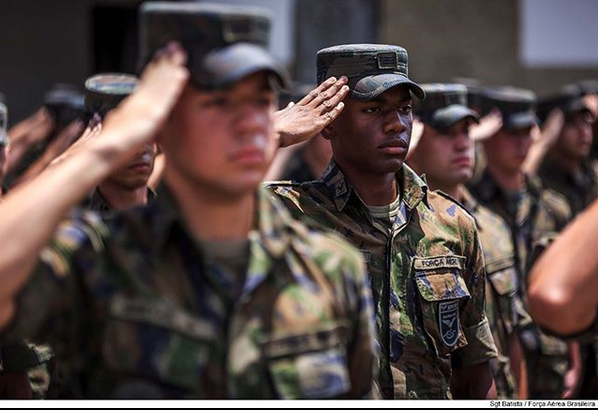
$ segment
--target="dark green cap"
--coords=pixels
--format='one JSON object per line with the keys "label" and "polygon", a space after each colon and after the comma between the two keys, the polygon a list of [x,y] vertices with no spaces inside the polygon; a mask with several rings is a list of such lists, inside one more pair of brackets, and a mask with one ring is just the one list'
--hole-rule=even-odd
{"label": "dark green cap", "polygon": [[59,126],[64,126],[70,123],[76,119],[82,117],[84,113],[84,95],[78,91],[75,87],[69,84],[56,84],[50,91],[45,94],[44,103],[50,114]]}
{"label": "dark green cap", "polygon": [[223,88],[248,75],[261,71],[271,71],[285,89],[289,81],[287,72],[266,49],[268,45],[270,32],[270,15],[266,10],[254,7],[228,6],[195,2],[147,2],[140,7],[140,68],[144,67],[153,57],[156,51],[173,41],[179,42],[188,54],[188,66],[192,83],[197,87],[210,89]]}
{"label": "dark green cap", "polygon": [[538,120],[535,113],[535,108],[537,101],[536,95],[532,91],[528,90],[511,87],[488,87],[483,89],[482,96],[482,115],[485,115],[494,109],[498,109],[502,116],[503,122],[503,129],[508,130],[516,130],[531,127],[537,124]]}
{"label": "dark green cap", "polygon": [[351,97],[364,100],[371,100],[389,89],[399,85],[406,85],[415,96],[421,99],[425,98],[425,93],[419,85],[408,78],[408,55],[406,50],[400,46],[373,44],[352,44],[350,45],[340,45],[323,49],[317,53],[317,83],[320,84],[330,77],[339,78],[344,75],[350,79],[348,84],[351,89]]}
{"label": "dark green cap", "polygon": [[545,122],[550,112],[555,109],[559,109],[562,111],[566,118],[578,113],[591,112],[585,104],[583,97],[585,93],[578,84],[564,86],[558,94],[542,99],[539,103],[537,109],[537,113],[541,122]]}
{"label": "dark green cap", "polygon": [[450,127],[462,119],[469,118],[476,122],[479,122],[479,116],[475,111],[469,108],[467,104],[468,92],[466,86],[459,84],[425,84],[421,86],[426,95],[425,100],[415,101],[414,106],[415,114],[426,124],[442,132],[446,132]]}
{"label": "dark green cap", "polygon": [[113,109],[125,98],[132,93],[137,85],[138,81],[137,77],[131,75],[119,73],[107,73],[95,75],[86,80],[85,85],[86,92],[85,97],[85,110],[87,114],[92,115],[96,113],[103,117],[109,111]]}

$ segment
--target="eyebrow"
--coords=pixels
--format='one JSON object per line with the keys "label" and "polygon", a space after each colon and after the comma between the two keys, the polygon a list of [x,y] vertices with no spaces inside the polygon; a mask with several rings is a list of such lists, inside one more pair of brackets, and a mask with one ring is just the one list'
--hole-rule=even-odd
{"label": "eyebrow", "polygon": [[[370,102],[385,104],[391,103],[388,98],[387,98],[379,96],[367,102],[369,102],[372,103]],[[400,99],[398,102],[401,104],[412,100],[412,98],[410,94],[409,95],[405,97]]]}

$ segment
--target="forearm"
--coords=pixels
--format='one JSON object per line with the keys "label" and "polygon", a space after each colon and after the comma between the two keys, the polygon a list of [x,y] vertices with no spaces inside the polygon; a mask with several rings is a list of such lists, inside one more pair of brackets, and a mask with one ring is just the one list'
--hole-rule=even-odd
{"label": "forearm", "polygon": [[488,362],[473,366],[453,370],[453,376],[451,380],[451,388],[454,399],[497,399],[496,389],[489,363]]}
{"label": "forearm", "polygon": [[99,141],[48,172],[12,191],[0,205],[0,211],[3,216],[0,220],[0,239],[5,244],[0,250],[0,328],[4,327],[10,319],[11,315],[4,310],[11,308],[13,299],[26,282],[37,261],[37,257],[41,250],[47,243],[59,223],[70,209],[74,206],[98,183],[107,176],[117,160],[117,156],[112,147]]}
{"label": "forearm", "polygon": [[533,268],[530,276],[529,291],[530,309],[532,315],[538,323],[552,331],[564,335],[574,334],[583,331],[591,326],[596,319],[596,311],[598,307],[598,294],[595,290],[598,285],[598,253],[587,250],[598,249],[598,202],[594,202],[590,209],[580,215],[543,254]]}
{"label": "forearm", "polygon": [[522,167],[524,172],[529,175],[536,175],[549,150],[548,146],[542,142],[535,142],[530,148],[528,154]]}

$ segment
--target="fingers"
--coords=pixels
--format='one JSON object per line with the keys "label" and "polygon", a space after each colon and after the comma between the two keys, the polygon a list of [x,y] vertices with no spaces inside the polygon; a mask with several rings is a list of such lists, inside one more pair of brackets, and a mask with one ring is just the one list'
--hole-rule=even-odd
{"label": "fingers", "polygon": [[324,114],[324,118],[326,123],[325,126],[329,125],[331,123],[339,116],[343,109],[344,109],[345,105],[343,102],[339,102],[333,109]]}
{"label": "fingers", "polygon": [[326,101],[338,94],[338,93],[348,81],[347,77],[343,76],[339,80],[334,77],[328,79],[315,89],[313,90],[298,103],[304,105],[309,105],[314,108],[319,106]]}

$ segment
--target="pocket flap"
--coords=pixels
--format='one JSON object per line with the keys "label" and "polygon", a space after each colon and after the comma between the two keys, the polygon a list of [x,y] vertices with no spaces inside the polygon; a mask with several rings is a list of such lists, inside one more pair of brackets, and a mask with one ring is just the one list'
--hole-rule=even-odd
{"label": "pocket flap", "polygon": [[515,293],[517,289],[517,275],[515,269],[513,267],[498,271],[488,274],[488,278],[497,294],[501,296],[509,295]]}
{"label": "pocket flap", "polygon": [[267,340],[263,344],[263,350],[266,357],[272,359],[299,355],[311,352],[323,351],[335,348],[341,345],[343,338],[343,326],[337,326],[315,330],[309,333],[272,338]]}
{"label": "pocket flap", "polygon": [[454,299],[469,298],[470,294],[462,277],[455,273],[451,272],[442,272],[424,271],[416,273],[416,280],[419,291],[422,297],[429,302],[434,302]]}

